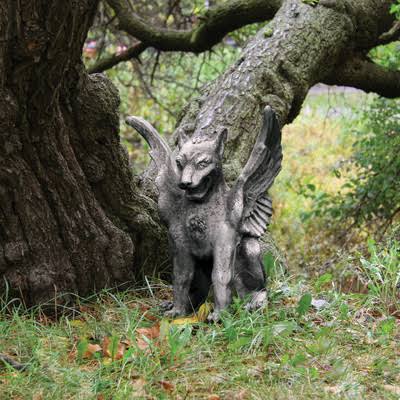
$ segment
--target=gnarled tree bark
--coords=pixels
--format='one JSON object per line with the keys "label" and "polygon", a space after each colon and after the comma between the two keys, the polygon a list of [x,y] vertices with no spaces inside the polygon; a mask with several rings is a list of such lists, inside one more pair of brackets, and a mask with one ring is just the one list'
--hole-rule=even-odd
{"label": "gnarled tree bark", "polygon": [[[159,223],[155,203],[136,189],[118,134],[119,120],[119,98],[116,89],[103,75],[87,75],[81,61],[82,47],[97,6],[96,0],[76,2],[32,0],[21,3],[10,0],[0,4],[0,108],[2,115],[0,122],[0,265],[1,287],[7,285],[29,305],[44,301],[61,292],[75,292],[85,295],[96,289],[132,282],[143,266],[151,268],[166,256],[164,235]],[[154,249],[158,249],[156,261]]]}

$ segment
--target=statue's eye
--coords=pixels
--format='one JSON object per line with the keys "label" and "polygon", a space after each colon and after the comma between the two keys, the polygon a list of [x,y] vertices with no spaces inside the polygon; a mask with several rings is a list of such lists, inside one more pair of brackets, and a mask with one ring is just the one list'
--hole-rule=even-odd
{"label": "statue's eye", "polygon": [[198,163],[198,167],[202,169],[207,167],[209,164],[207,161],[200,161],[202,162]]}
{"label": "statue's eye", "polygon": [[178,158],[176,161],[176,166],[177,164],[178,169],[182,169],[183,167],[181,162]]}

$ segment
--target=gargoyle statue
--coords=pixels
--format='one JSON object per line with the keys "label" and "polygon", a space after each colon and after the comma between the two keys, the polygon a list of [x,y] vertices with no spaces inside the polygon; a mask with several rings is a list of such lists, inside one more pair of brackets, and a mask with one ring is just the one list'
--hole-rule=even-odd
{"label": "gargoyle statue", "polygon": [[282,156],[280,128],[274,111],[268,105],[264,111],[263,125],[250,156],[243,170],[232,188],[228,187],[224,179],[222,168],[222,159],[227,130],[225,129],[214,138],[195,134],[191,139],[182,134],[178,141],[178,146],[173,152],[164,140],[149,123],[139,117],[128,117],[126,122],[140,133],[148,143],[151,149],[150,154],[155,164],[157,175],[155,182],[159,192],[158,206],[161,218],[168,228],[173,264],[173,300],[166,314],[171,317],[184,315],[194,310],[206,300],[212,283],[214,294],[214,311],[209,315],[209,320],[218,320],[220,312],[231,303],[233,289],[241,297],[250,299],[246,307],[250,309],[261,307],[266,301],[266,279],[261,257],[259,239],[264,233],[268,225],[272,212],[271,201],[266,195],[281,167]]}

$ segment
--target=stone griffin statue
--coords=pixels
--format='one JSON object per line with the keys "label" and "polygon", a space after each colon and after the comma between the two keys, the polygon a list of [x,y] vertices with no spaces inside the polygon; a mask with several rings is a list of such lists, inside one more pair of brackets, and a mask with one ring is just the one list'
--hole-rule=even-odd
{"label": "stone griffin statue", "polygon": [[259,239],[265,232],[272,214],[272,207],[267,192],[281,168],[282,154],[280,128],[274,111],[268,105],[264,111],[263,125],[247,163],[236,181],[231,188],[225,182],[222,169],[222,159],[227,130],[223,130],[214,138],[194,135],[191,139],[183,135],[179,138],[177,148],[173,151],[153,127],[143,119],[136,117],[128,117],[126,122],[140,133],[148,143],[151,149],[150,154],[155,164],[157,175],[155,182],[159,192],[158,205],[161,218],[168,228],[173,264],[173,301],[165,315],[173,317],[187,314],[199,307],[206,299],[212,284],[214,295],[214,311],[209,315],[209,320],[219,320],[219,312],[231,304],[233,289],[240,297],[249,299],[246,308],[253,309],[262,306],[266,301],[266,279],[261,257]]}

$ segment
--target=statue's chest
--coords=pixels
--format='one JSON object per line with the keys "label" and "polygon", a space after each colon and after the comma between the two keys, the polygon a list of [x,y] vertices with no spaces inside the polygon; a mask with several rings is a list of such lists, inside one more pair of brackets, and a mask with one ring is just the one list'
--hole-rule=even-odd
{"label": "statue's chest", "polygon": [[189,212],[186,218],[185,225],[186,231],[188,235],[193,241],[198,242],[202,242],[207,241],[210,236],[210,224],[206,215],[204,212]]}
{"label": "statue's chest", "polygon": [[218,233],[218,229],[224,222],[224,210],[219,202],[213,202],[211,203],[206,203],[191,207],[187,210],[185,218],[185,229],[186,233],[196,246],[202,247],[203,246],[208,247],[209,245],[213,246],[214,239]]}

